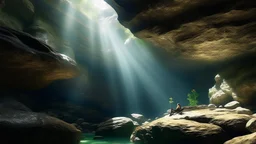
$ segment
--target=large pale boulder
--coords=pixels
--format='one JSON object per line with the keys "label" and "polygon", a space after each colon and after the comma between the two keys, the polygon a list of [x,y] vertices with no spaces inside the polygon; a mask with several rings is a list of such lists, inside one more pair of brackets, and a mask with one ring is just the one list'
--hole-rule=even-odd
{"label": "large pale boulder", "polygon": [[223,130],[218,126],[212,124],[200,123],[188,120],[174,120],[170,118],[166,117],[164,117],[149,123],[136,128],[131,137],[131,141],[134,142],[139,138],[141,143],[146,144],[155,144],[159,143],[163,144],[172,143],[178,144],[191,143],[203,144],[207,143],[210,144],[223,143],[225,140],[225,134]]}
{"label": "large pale boulder", "polygon": [[251,119],[247,122],[246,127],[250,132],[256,132],[256,118],[253,118]]}
{"label": "large pale boulder", "polygon": [[233,101],[228,103],[223,107],[230,109],[234,109],[240,106],[240,103],[236,101]]}
{"label": "large pale boulder", "polygon": [[209,97],[210,103],[217,105],[223,105],[233,100],[232,93],[233,93],[231,88],[229,86],[220,76],[221,75],[216,75],[215,78],[215,82],[216,82],[214,86],[213,87],[209,89]]}
{"label": "large pale boulder", "polygon": [[131,119],[139,123],[140,124],[144,123],[146,120],[146,119],[143,115],[134,113],[131,114]]}
{"label": "large pale boulder", "polygon": [[223,128],[228,134],[228,135],[232,137],[239,136],[246,134],[249,134],[249,132],[246,128],[246,124],[251,118],[250,116],[242,114],[228,114],[226,115],[220,115],[213,118],[210,122],[211,123],[219,126]]}
{"label": "large pale boulder", "polygon": [[135,127],[133,122],[130,118],[124,117],[115,117],[99,124],[97,130],[95,131],[95,135],[99,136],[110,137],[118,137],[129,138],[131,134]]}
{"label": "large pale boulder", "polygon": [[216,105],[212,104],[210,104],[209,103],[208,108],[216,108]]}
{"label": "large pale boulder", "polygon": [[251,133],[253,134],[250,134],[242,136],[236,137],[230,140],[225,142],[224,144],[255,144],[256,142],[256,133]]}
{"label": "large pale boulder", "polygon": [[252,113],[252,111],[246,108],[238,107],[233,110],[237,111],[235,112],[239,114],[244,114],[251,115]]}

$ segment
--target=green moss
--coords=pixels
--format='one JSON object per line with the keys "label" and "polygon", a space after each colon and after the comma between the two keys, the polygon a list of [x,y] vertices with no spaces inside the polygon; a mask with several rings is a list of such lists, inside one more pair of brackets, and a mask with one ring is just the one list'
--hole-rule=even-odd
{"label": "green moss", "polygon": [[190,94],[189,92],[188,95],[186,96],[188,96],[187,100],[189,101],[189,105],[192,106],[196,106],[198,102],[197,97],[198,99],[199,94],[193,89]]}

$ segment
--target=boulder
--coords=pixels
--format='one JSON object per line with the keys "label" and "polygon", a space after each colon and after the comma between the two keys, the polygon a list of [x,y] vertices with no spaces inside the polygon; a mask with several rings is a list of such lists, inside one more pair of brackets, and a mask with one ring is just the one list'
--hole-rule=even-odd
{"label": "boulder", "polygon": [[230,87],[226,82],[226,81],[221,78],[219,74],[218,73],[215,77],[215,82],[216,82],[214,86],[213,87],[209,89],[209,95],[210,103],[217,105],[223,105],[233,100],[232,93],[233,93],[231,88]]}
{"label": "boulder", "polygon": [[168,117],[172,119],[178,120],[181,119],[192,120],[197,122],[208,123],[213,119],[218,116],[223,115],[236,114],[235,112],[230,110],[226,109],[219,111],[215,111],[218,110],[218,108],[214,110],[208,109],[204,109],[189,111],[183,112],[183,114],[181,115],[175,115],[169,116],[169,115],[165,117]]}
{"label": "boulder", "polygon": [[124,117],[115,117],[99,124],[97,130],[95,131],[95,135],[97,136],[112,137],[116,137],[129,138],[131,134],[135,127],[133,122],[130,118]]}
{"label": "boulder", "polygon": [[256,133],[251,133],[253,134],[250,134],[242,136],[236,137],[230,140],[225,142],[224,144],[255,144],[256,142]]}
{"label": "boulder", "polygon": [[186,112],[184,111],[190,111],[197,110],[204,109],[208,108],[208,105],[199,105],[195,106],[186,106],[182,107],[185,109],[182,111]]}
{"label": "boulder", "polygon": [[142,143],[140,139],[141,138],[136,137],[134,138],[133,139],[133,143],[136,144],[141,144]]}
{"label": "boulder", "polygon": [[139,126],[140,124],[138,122],[134,121],[133,122],[134,126]]}
{"label": "boulder", "polygon": [[246,124],[246,127],[249,131],[253,133],[254,132],[256,132],[256,118],[254,118],[250,119]]}
{"label": "boulder", "polygon": [[210,144],[223,143],[226,139],[224,131],[218,126],[211,124],[200,123],[188,120],[174,120],[170,118],[166,117],[164,117],[149,123],[136,128],[132,135],[130,139],[133,142],[135,142],[137,137],[140,139],[143,144],[158,144],[156,143],[163,144],[172,143],[179,144],[190,143],[203,144],[207,143]]}
{"label": "boulder", "polygon": [[56,80],[63,79],[68,79],[77,76],[79,73],[79,71],[74,60],[65,55],[58,53],[56,53],[53,49],[42,42],[25,33],[20,32],[9,28],[0,27],[0,48],[1,52],[0,57],[1,72],[0,79],[0,86],[3,88],[8,88],[31,89],[36,89],[44,87]]}
{"label": "boulder", "polygon": [[81,132],[72,125],[58,119],[42,114],[31,112],[20,111],[16,110],[2,109],[0,111],[0,125],[1,143],[8,144],[54,144],[58,143],[67,144],[79,144]]}
{"label": "boulder", "polygon": [[208,108],[216,108],[216,105],[212,104],[210,104],[209,103]]}
{"label": "boulder", "polygon": [[140,124],[141,124],[146,121],[146,119],[143,115],[134,113],[131,114],[131,119],[138,122]]}
{"label": "boulder", "polygon": [[228,103],[223,107],[230,109],[234,109],[240,106],[240,103],[237,101],[233,101]]}
{"label": "boulder", "polygon": [[222,129],[226,131],[230,137],[240,136],[245,134],[249,134],[249,132],[246,128],[246,124],[251,118],[250,116],[243,114],[227,114],[225,115],[220,115],[213,118],[210,122],[211,123],[219,126],[223,128]]}
{"label": "boulder", "polygon": [[146,121],[143,123],[141,124],[143,125],[148,124],[150,122]]}
{"label": "boulder", "polygon": [[233,110],[237,111],[235,112],[239,114],[244,114],[251,115],[252,113],[252,111],[248,109],[240,107],[238,107]]}

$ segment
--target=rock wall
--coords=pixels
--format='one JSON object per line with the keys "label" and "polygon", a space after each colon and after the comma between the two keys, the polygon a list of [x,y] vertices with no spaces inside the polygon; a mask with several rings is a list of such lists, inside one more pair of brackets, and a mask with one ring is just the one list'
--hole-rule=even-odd
{"label": "rock wall", "polygon": [[256,13],[256,3],[252,0],[219,0],[215,1],[207,0],[173,0],[169,1],[163,0],[151,1],[105,0],[112,5],[119,14],[119,19],[123,25],[130,29],[136,36],[155,45],[162,54],[163,61],[168,65],[180,65],[196,69],[208,65],[213,65],[217,67],[213,68],[224,78],[237,95],[237,100],[249,107],[255,105],[256,79],[255,66],[254,62],[256,59],[256,46],[255,42],[256,34]]}

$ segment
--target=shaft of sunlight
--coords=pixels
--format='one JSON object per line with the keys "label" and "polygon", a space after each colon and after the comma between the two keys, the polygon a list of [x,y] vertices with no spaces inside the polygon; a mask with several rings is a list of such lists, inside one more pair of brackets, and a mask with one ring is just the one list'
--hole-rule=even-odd
{"label": "shaft of sunlight", "polygon": [[[81,33],[89,32],[89,47],[92,54],[101,54],[102,62],[106,67],[111,66],[107,71],[110,82],[110,86],[113,96],[112,98],[116,99],[120,97],[124,98],[128,109],[129,107],[128,113],[139,112],[141,107],[139,103],[139,99],[141,95],[141,91],[145,91],[147,96],[159,110],[166,110],[168,107],[168,92],[163,89],[166,88],[166,81],[171,80],[165,77],[170,77],[163,66],[161,66],[146,46],[138,42],[139,40],[132,34],[130,30],[125,28],[119,23],[117,14],[114,9],[107,4],[104,0],[76,0],[66,9],[67,17],[65,21],[66,36],[68,39],[69,31],[75,29],[73,17],[79,17],[75,9],[81,14],[89,19],[88,21],[81,19],[77,20],[81,25],[85,25],[90,31],[76,30]],[[116,96],[118,92],[117,88],[117,80],[121,81],[121,85],[118,86],[123,91],[122,95]],[[118,72],[113,72],[112,67],[117,67]]]}

